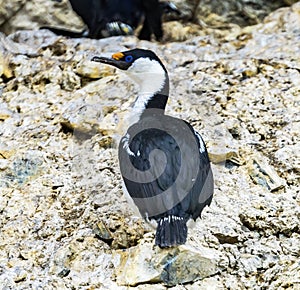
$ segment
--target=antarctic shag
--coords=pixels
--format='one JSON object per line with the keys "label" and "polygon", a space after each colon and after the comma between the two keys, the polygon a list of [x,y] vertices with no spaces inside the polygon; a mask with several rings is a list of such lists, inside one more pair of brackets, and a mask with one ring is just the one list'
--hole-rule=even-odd
{"label": "antarctic shag", "polygon": [[207,150],[203,139],[188,122],[166,115],[165,109],[169,94],[169,80],[167,71],[160,59],[150,50],[135,49],[113,54],[112,58],[100,57],[95,56],[92,60],[113,66],[125,71],[134,80],[139,84],[140,90],[136,100],[133,105],[130,115],[130,125],[125,135],[121,140],[119,146],[119,165],[126,189],[143,217],[157,222],[155,244],[162,248],[184,244],[187,238],[187,220],[192,219],[197,220],[206,205],[210,205],[213,194],[213,177]]}

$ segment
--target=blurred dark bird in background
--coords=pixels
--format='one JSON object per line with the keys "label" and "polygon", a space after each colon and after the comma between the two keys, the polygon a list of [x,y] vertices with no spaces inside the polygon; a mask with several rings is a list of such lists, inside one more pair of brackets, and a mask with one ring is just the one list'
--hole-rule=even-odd
{"label": "blurred dark bird in background", "polygon": [[174,4],[167,2],[160,2],[157,0],[69,0],[74,11],[80,16],[88,29],[81,32],[75,32],[53,27],[42,27],[42,29],[48,29],[57,34],[74,38],[81,37],[85,37],[97,39],[113,36],[124,35],[132,35],[137,27],[142,23],[142,27],[138,35],[139,39],[146,40],[151,40],[151,36],[154,35],[157,41],[161,40],[163,35],[162,24],[162,15],[165,13],[169,13],[173,12],[179,15],[180,13]]}

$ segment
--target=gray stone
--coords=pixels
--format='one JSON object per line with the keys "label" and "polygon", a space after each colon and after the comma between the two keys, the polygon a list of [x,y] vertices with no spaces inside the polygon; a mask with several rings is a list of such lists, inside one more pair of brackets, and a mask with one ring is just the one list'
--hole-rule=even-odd
{"label": "gray stone", "polygon": [[27,1],[23,0],[13,0],[8,2],[4,0],[1,0],[0,3],[0,26],[12,17],[17,11],[21,9],[21,8],[25,3]]}
{"label": "gray stone", "polygon": [[284,180],[278,176],[278,175],[274,169],[270,165],[268,161],[265,157],[260,154],[257,153],[251,157],[253,158],[248,164],[248,166],[249,174],[256,184],[260,184],[260,185],[265,187],[271,191],[276,191],[283,188],[286,184]]}
{"label": "gray stone", "polygon": [[170,286],[198,280],[214,275],[219,271],[217,265],[217,255],[215,250],[202,248],[198,249],[181,246],[177,248],[165,249],[153,248],[152,244],[141,244],[126,251],[118,252],[115,258],[118,262],[115,273],[118,285],[126,285],[133,286],[146,283],[156,283],[161,282],[166,285]]}

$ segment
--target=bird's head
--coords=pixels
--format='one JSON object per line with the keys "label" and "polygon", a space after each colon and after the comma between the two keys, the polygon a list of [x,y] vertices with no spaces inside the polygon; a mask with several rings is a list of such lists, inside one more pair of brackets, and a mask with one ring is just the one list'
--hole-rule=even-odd
{"label": "bird's head", "polygon": [[94,56],[91,61],[102,62],[100,63],[111,65],[124,71],[132,78],[142,87],[147,83],[147,87],[150,86],[156,87],[160,83],[159,87],[161,87],[166,83],[167,79],[167,72],[164,66],[161,61],[154,52],[150,50],[138,49],[135,49],[126,51],[114,53],[111,58]]}

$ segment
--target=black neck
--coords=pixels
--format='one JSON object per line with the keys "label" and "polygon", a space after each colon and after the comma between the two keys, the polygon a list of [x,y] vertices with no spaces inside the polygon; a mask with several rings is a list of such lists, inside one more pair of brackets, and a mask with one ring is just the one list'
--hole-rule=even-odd
{"label": "black neck", "polygon": [[150,99],[146,105],[145,107],[146,111],[148,109],[159,109],[164,111],[167,103],[168,97],[167,95],[158,93],[151,97]]}

